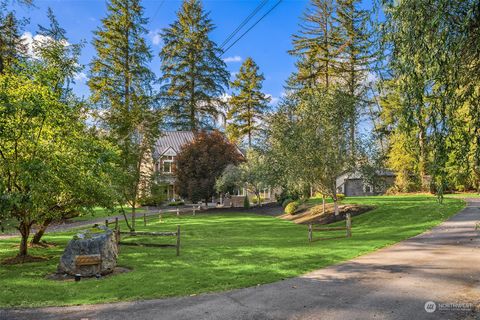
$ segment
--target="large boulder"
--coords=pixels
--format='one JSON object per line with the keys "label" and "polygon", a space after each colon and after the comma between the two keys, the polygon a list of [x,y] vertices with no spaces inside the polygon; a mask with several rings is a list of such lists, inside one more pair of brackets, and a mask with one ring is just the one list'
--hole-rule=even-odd
{"label": "large boulder", "polygon": [[73,275],[79,274],[85,277],[94,276],[98,274],[105,275],[113,272],[117,264],[118,250],[115,232],[108,228],[103,226],[96,226],[92,228],[76,234],[68,244],[60,260],[58,268],[58,273]]}

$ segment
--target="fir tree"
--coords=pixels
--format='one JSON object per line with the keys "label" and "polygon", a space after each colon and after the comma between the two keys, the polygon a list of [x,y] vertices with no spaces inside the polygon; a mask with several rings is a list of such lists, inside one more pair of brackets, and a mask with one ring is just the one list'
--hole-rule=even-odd
{"label": "fir tree", "polygon": [[[2,11],[0,14],[0,74],[2,74],[9,70],[17,68],[19,62],[27,56],[28,50],[24,39],[22,38],[20,28],[22,24],[15,16],[14,12],[9,12],[4,16]],[[1,4],[0,8],[3,12],[3,7],[6,4]]]}
{"label": "fir tree", "polygon": [[49,68],[48,78],[44,79],[57,95],[63,99],[67,99],[67,97],[71,92],[70,84],[74,81],[75,75],[84,68],[79,62],[79,57],[84,43],[74,44],[69,43],[66,33],[66,30],[61,27],[51,8],[47,9],[47,16],[49,20],[49,25],[45,26],[39,25],[39,30],[38,34],[44,36],[43,40],[34,41],[33,48],[36,54],[42,62],[44,68]]}
{"label": "fir tree", "polygon": [[174,127],[185,130],[197,130],[216,120],[221,102],[220,97],[224,92],[224,88],[228,87],[229,75],[225,64],[220,57],[222,52],[214,42],[209,39],[209,34],[214,28],[212,21],[204,11],[199,0],[185,0],[180,10],[177,14],[177,20],[162,32],[164,46],[160,52],[163,87],[162,93],[168,107],[170,118]]}
{"label": "fir tree", "polygon": [[237,90],[233,93],[229,102],[230,106],[227,116],[229,122],[227,128],[230,138],[235,141],[240,140],[246,136],[248,139],[248,146],[252,147],[252,139],[256,132],[260,131],[260,121],[262,121],[267,110],[270,98],[261,92],[264,76],[259,71],[259,67],[251,58],[247,58],[240,68],[235,80],[231,84],[232,89]]}
{"label": "fir tree", "polygon": [[141,169],[158,135],[159,119],[153,107],[154,103],[151,84],[155,77],[147,65],[151,61],[152,55],[145,41],[147,19],[143,17],[143,8],[140,4],[140,0],[111,0],[108,4],[108,16],[102,20],[102,25],[95,33],[93,44],[98,54],[91,63],[91,75],[89,84],[92,94],[92,100],[105,110],[101,116],[112,140],[121,148],[121,159],[120,166],[125,174],[121,184],[124,197],[123,201],[128,203],[132,208],[132,222],[131,229],[135,230],[135,208],[138,204],[142,174]]}
{"label": "fir tree", "polygon": [[355,153],[356,147],[355,143],[356,137],[356,125],[361,111],[366,89],[364,83],[372,61],[375,55],[372,51],[371,36],[371,31],[368,30],[368,24],[370,20],[370,12],[359,8],[360,0],[337,0],[337,19],[341,35],[341,39],[345,42],[342,45],[342,56],[344,57],[339,64],[339,71],[343,80],[346,85],[346,91],[350,96],[350,109],[349,113],[350,117],[349,128],[349,148],[352,162],[355,163],[356,158]]}
{"label": "fir tree", "polygon": [[293,43],[294,49],[289,52],[299,57],[297,64],[297,80],[307,88],[314,88],[320,83],[328,88],[331,84],[337,73],[341,50],[341,36],[340,31],[335,22],[335,4],[333,0],[313,0],[310,6],[302,18],[301,32],[293,36]]}

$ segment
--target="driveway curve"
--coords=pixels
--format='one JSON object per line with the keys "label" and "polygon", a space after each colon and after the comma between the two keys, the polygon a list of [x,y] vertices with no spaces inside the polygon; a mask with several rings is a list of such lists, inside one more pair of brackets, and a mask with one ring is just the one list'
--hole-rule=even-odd
{"label": "driveway curve", "polygon": [[394,245],[340,264],[318,270],[299,277],[270,284],[218,293],[176,298],[97,305],[32,309],[0,309],[0,319],[17,320],[51,320],[56,319],[71,320],[173,319],[323,319],[478,319],[476,304],[480,299],[480,237],[475,227],[480,217],[480,199],[470,199],[465,209],[447,221],[427,232]]}

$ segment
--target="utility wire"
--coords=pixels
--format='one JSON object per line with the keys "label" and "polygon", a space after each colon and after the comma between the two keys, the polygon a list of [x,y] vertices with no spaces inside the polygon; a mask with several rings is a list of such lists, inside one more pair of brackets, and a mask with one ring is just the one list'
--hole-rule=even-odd
{"label": "utility wire", "polygon": [[282,1],[283,0],[279,0],[274,6],[261,17],[249,28],[242,34],[230,45],[223,51],[222,55],[224,54],[240,40],[251,30],[262,20],[278,6]]}
{"label": "utility wire", "polygon": [[258,13],[258,11],[262,9],[269,0],[262,0],[262,2],[248,15],[232,33],[224,40],[220,46],[223,49],[232,38]]}
{"label": "utility wire", "polygon": [[159,5],[156,10],[154,14],[150,20],[151,21],[153,21],[156,17],[159,12],[160,8],[162,7],[165,2],[165,0],[162,0],[159,4]]}

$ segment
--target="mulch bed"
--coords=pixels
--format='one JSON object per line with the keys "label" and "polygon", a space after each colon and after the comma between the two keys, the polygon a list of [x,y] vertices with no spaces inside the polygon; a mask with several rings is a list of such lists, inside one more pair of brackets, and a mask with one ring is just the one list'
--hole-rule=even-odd
{"label": "mulch bed", "polygon": [[294,222],[298,224],[308,224],[312,223],[317,224],[328,224],[344,220],[346,219],[346,214],[349,213],[353,217],[370,211],[376,208],[374,206],[360,205],[339,205],[339,215],[335,217],[333,204],[327,204],[326,207],[325,214],[323,214],[321,209],[322,205],[318,205],[314,207],[306,209],[300,212],[293,215],[287,214],[282,214],[279,218],[287,220]]}
{"label": "mulch bed", "polygon": [[232,212],[230,213],[238,212],[253,213],[262,215],[277,216],[283,214],[283,209],[279,204],[275,202],[263,204],[261,207],[253,206],[247,209],[242,207],[237,207],[229,208],[231,207],[212,208],[204,209],[199,212],[203,213],[225,213]]}
{"label": "mulch bed", "polygon": [[28,255],[24,257],[22,256],[17,256],[9,258],[4,259],[0,264],[5,265],[13,265],[27,263],[40,262],[44,261],[49,260],[49,258],[38,256],[32,256]]}
{"label": "mulch bed", "polygon": [[52,248],[57,247],[57,244],[49,242],[44,241],[40,241],[40,243],[36,244],[30,243],[29,246],[31,248]]}
{"label": "mulch bed", "polygon": [[[132,271],[131,269],[123,267],[115,267],[114,271],[110,274],[104,275],[98,278],[94,276],[90,277],[83,277],[82,276],[81,281],[90,280],[100,280],[104,278],[111,277],[119,274],[126,273]],[[46,276],[45,278],[49,280],[62,281],[70,282],[75,281],[75,277],[67,274],[58,273],[54,273]]]}

